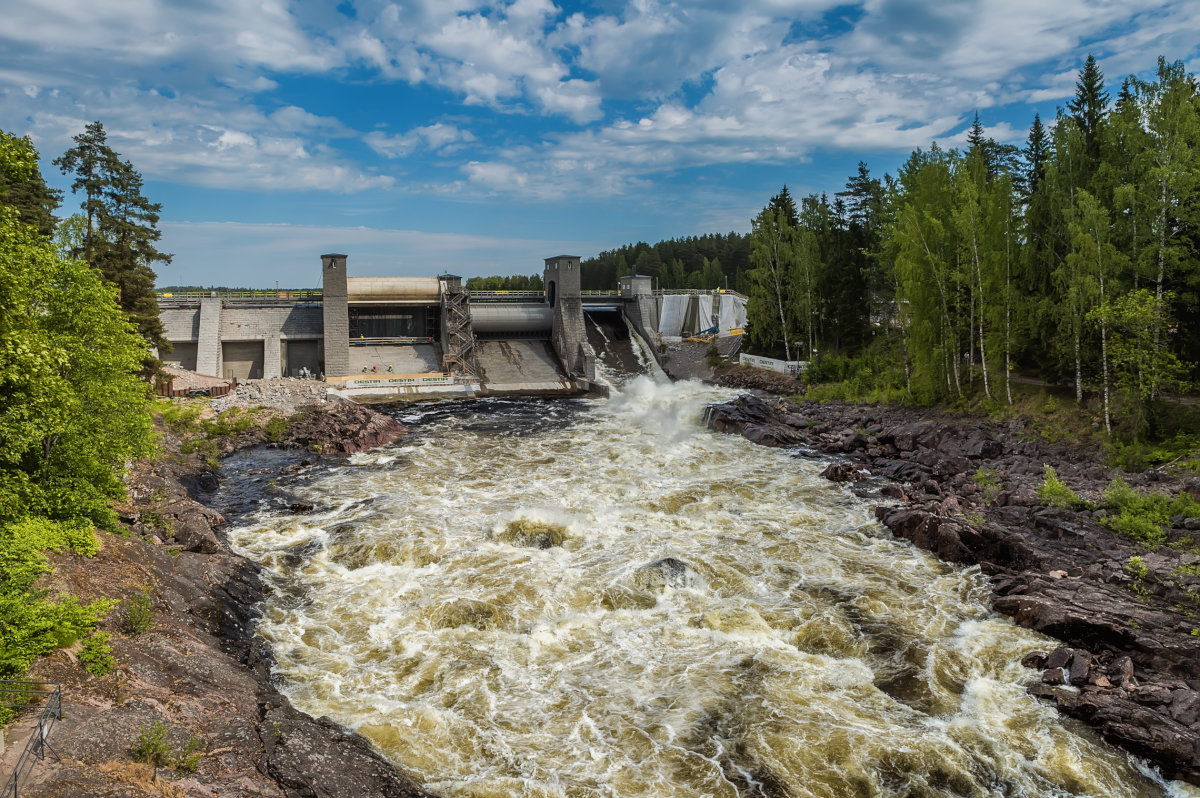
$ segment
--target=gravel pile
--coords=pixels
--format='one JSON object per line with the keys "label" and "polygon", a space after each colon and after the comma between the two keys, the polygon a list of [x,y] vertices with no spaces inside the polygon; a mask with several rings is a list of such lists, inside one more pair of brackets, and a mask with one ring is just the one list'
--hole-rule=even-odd
{"label": "gravel pile", "polygon": [[317,381],[294,378],[279,378],[258,380],[241,384],[227,395],[212,400],[211,407],[215,412],[220,413],[234,407],[248,408],[261,406],[279,411],[282,415],[290,415],[302,407],[315,404],[325,404],[328,400],[326,384]]}

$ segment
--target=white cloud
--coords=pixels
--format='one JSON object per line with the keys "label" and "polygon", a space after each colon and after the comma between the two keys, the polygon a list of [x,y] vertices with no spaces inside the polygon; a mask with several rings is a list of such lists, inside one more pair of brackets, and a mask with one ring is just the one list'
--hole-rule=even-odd
{"label": "white cloud", "polygon": [[406,156],[421,148],[444,154],[459,148],[461,145],[475,141],[475,136],[469,132],[445,123],[436,123],[432,125],[415,128],[404,134],[390,136],[379,131],[374,131],[364,136],[364,141],[377,153],[388,159],[393,159]]}

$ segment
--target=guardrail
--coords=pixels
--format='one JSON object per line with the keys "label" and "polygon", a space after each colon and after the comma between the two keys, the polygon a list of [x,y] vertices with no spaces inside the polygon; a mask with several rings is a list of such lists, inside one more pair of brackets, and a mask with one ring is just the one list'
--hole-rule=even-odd
{"label": "guardrail", "polygon": [[[0,798],[19,798],[19,788],[27,779],[35,762],[43,760],[47,750],[54,753],[47,740],[53,725],[62,718],[62,698],[61,685],[55,683],[0,680],[0,695],[4,707],[12,709],[41,709],[35,726],[12,772],[0,793]],[[43,696],[48,698],[44,706],[40,703]],[[20,702],[10,701],[20,696]]]}
{"label": "guardrail", "polygon": [[291,301],[301,299],[321,299],[323,295],[322,289],[299,289],[295,290],[255,290],[219,291],[158,292],[156,296],[160,302],[185,301],[192,301],[212,297],[249,300],[280,300]]}

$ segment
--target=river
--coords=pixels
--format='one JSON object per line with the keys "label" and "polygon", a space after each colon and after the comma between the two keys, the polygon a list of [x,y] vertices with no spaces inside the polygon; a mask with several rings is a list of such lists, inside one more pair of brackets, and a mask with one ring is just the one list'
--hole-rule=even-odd
{"label": "river", "polygon": [[[894,538],[872,518],[871,503],[818,476],[822,463],[705,430],[702,409],[733,394],[718,388],[641,376],[628,380],[609,400],[487,400],[396,409],[411,431],[401,443],[335,464],[258,477],[268,489],[317,506],[303,516],[278,512],[278,500],[245,507],[229,536],[239,551],[264,564],[272,588],[258,631],[274,649],[281,689],[300,709],[353,727],[432,791],[453,798],[528,796],[723,796],[1197,796],[1190,786],[1163,783],[1144,767],[1026,694],[1022,654],[1055,644],[987,610],[987,584],[977,569],[950,567]],[[230,468],[252,470],[253,454]]]}

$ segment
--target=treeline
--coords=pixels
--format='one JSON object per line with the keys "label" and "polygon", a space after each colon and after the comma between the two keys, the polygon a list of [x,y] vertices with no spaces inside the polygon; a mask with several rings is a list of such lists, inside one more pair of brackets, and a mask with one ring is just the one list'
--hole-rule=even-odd
{"label": "treeline", "polygon": [[657,278],[654,287],[668,289],[696,288],[701,289],[728,288],[744,292],[748,288],[747,272],[749,268],[750,237],[732,232],[724,235],[714,234],[661,241],[653,245],[642,242],[607,251],[581,262],[581,281],[583,290],[603,290],[615,288],[619,278],[634,273]]}
{"label": "treeline", "polygon": [[523,291],[544,291],[543,277],[538,274],[530,275],[471,277],[467,279],[465,285],[468,290],[475,291],[518,290]]}
{"label": "treeline", "polygon": [[749,340],[756,351],[814,361],[814,376],[855,378],[881,389],[894,388],[921,403],[977,396],[1012,403],[1012,376],[1017,369],[1073,388],[1078,402],[1091,390],[1099,397],[1109,430],[1116,412],[1135,438],[1152,427],[1156,402],[1195,379],[1200,352],[1200,108],[1196,82],[1180,62],[1160,61],[1152,79],[1126,78],[1112,100],[1094,59],[1090,55],[1079,75],[1074,97],[1048,127],[1036,115],[1023,148],[988,139],[977,117],[964,150],[920,149],[912,153],[896,175],[873,179],[864,163],[832,202],[823,196],[804,197],[798,208],[784,187],[752,222],[749,280]]}

